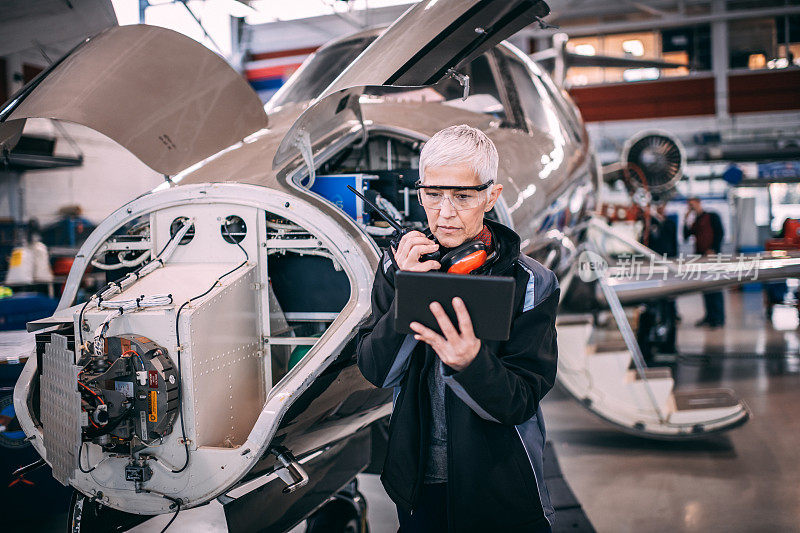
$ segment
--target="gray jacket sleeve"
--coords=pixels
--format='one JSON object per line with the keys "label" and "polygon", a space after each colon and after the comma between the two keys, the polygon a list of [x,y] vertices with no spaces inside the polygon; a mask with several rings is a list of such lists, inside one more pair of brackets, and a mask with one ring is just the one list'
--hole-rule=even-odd
{"label": "gray jacket sleeve", "polygon": [[412,351],[417,342],[412,335],[398,333],[394,328],[394,274],[396,270],[388,251],[385,251],[375,276],[371,299],[371,314],[359,326],[356,349],[359,369],[367,380],[377,387],[392,387],[399,384],[406,372]]}

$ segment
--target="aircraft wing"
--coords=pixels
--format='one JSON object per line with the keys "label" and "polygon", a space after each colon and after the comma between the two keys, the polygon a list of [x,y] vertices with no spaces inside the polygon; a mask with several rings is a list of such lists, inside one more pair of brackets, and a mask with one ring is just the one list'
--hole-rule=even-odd
{"label": "aircraft wing", "polygon": [[759,255],[727,256],[723,254],[697,260],[673,261],[666,265],[657,255],[655,263],[651,263],[649,258],[640,258],[639,264],[631,265],[629,261],[610,267],[608,271],[608,283],[614,290],[623,304],[634,304],[662,298],[670,298],[694,292],[708,292],[741,285],[747,283],[781,280],[800,276],[800,254],[790,254],[786,252],[769,252]]}
{"label": "aircraft wing", "polygon": [[70,121],[87,126],[113,139],[157,172],[171,175],[218,152],[267,126],[267,117],[257,96],[242,78],[222,58],[195,41],[170,30],[144,25],[112,27],[80,44],[32,81],[0,109],[0,144],[5,149],[11,149],[11,138],[19,134],[27,118],[50,118]]}
{"label": "aircraft wing", "polygon": [[[578,277],[586,282],[595,281],[602,273],[622,304],[629,305],[696,292],[709,292],[753,282],[780,280],[800,276],[800,251],[777,250],[753,254],[715,254],[707,256],[687,255],[672,259],[666,258],[644,245],[615,230],[598,218],[592,218],[588,235],[589,247],[570,268],[575,268]],[[596,301],[601,305],[606,301],[599,287],[596,283]]]}

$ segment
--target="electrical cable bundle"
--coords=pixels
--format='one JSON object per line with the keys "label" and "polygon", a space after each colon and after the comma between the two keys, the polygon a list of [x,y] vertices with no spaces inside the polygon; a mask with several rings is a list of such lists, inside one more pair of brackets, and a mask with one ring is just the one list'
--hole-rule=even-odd
{"label": "electrical cable bundle", "polygon": [[[193,225],[194,218],[185,220],[182,227],[172,235],[162,249],[154,259],[143,265],[137,270],[128,274],[125,278],[116,282],[110,282],[100,289],[87,300],[81,309],[79,314],[78,329],[78,347],[83,345],[82,331],[83,329],[83,316],[86,309],[90,303],[96,302],[97,307],[101,308],[105,300],[122,291],[129,285],[165,264],[165,260],[169,258],[177,247],[180,241]],[[151,298],[162,298],[159,296]],[[171,301],[171,295],[169,297]]]}
{"label": "electrical cable bundle", "polygon": [[150,296],[141,295],[140,297],[132,299],[111,301],[102,301],[97,305],[101,309],[110,309],[119,310],[121,314],[132,310],[169,305],[173,303],[172,294],[163,294]]}

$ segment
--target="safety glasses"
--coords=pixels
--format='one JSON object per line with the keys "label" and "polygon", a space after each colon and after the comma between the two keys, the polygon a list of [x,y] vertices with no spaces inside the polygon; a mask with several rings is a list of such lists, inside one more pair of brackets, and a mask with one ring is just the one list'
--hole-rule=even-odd
{"label": "safety glasses", "polygon": [[486,200],[487,196],[484,191],[494,183],[494,179],[483,184],[474,186],[423,185],[419,180],[415,185],[419,202],[423,207],[431,209],[440,209],[446,199],[450,202],[454,209],[459,210],[473,209],[479,206]]}

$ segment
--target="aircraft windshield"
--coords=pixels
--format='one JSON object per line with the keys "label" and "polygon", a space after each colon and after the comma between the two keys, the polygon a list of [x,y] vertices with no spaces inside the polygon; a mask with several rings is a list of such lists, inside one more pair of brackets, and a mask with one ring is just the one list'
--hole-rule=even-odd
{"label": "aircraft windshield", "polygon": [[546,131],[549,125],[546,115],[545,103],[547,99],[543,89],[535,84],[531,74],[524,64],[512,57],[500,56],[501,66],[510,78],[507,84],[510,91],[516,90],[517,98],[527,117],[535,128]]}
{"label": "aircraft windshield", "polygon": [[268,104],[269,108],[279,107],[287,104],[311,100],[319,96],[342,71],[375,39],[377,34],[344,41],[330,45],[316,52],[297,74],[282,87]]}

